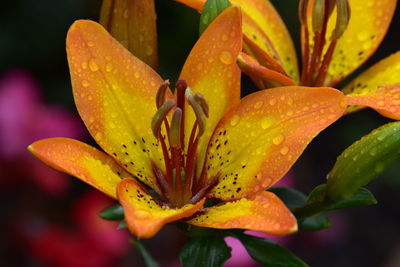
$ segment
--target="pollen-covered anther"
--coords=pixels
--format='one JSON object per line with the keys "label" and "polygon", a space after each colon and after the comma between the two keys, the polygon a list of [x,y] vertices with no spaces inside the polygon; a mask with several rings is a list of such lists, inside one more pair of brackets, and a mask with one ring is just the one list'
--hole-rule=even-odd
{"label": "pollen-covered anther", "polygon": [[192,108],[195,114],[196,118],[199,128],[198,134],[199,136],[203,135],[203,134],[205,130],[206,119],[206,115],[200,101],[196,99],[192,92],[190,88],[188,87],[185,92],[185,96],[188,103]]}
{"label": "pollen-covered anther", "polygon": [[158,109],[163,105],[165,101],[166,95],[167,90],[170,84],[169,80],[165,80],[160,86],[157,92],[156,97],[156,105]]}
{"label": "pollen-covered anther", "polygon": [[209,107],[208,103],[204,97],[204,96],[199,93],[194,94],[194,96],[195,99],[200,105],[203,110],[204,113],[207,118],[209,117]]}
{"label": "pollen-covered anther", "polygon": [[176,104],[176,100],[173,99],[166,102],[159,108],[154,116],[153,115],[151,126],[153,134],[157,139],[159,134],[162,123],[165,119],[167,115],[172,109],[175,105]]}
{"label": "pollen-covered anther", "polygon": [[337,12],[337,16],[336,25],[333,31],[330,39],[331,41],[339,39],[342,36],[346,29],[349,23],[350,17],[350,6],[348,2],[348,0],[336,0]]}
{"label": "pollen-covered anther", "polygon": [[170,134],[170,143],[171,147],[179,148],[180,146],[181,135],[182,115],[182,111],[180,108],[176,108],[176,110],[174,111],[171,123]]}

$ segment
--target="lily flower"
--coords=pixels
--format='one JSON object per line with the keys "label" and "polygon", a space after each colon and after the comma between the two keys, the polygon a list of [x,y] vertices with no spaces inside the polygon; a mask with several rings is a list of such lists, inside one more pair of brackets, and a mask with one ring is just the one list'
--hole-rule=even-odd
{"label": "lily flower", "polygon": [[[249,75],[260,89],[298,84],[305,86],[325,86],[336,87],[349,75],[364,63],[375,51],[383,39],[388,29],[396,7],[396,0],[371,1],[349,0],[300,0],[299,5],[299,16],[301,25],[302,71],[300,76],[297,64],[297,58],[291,37],[279,14],[268,0],[229,0],[232,4],[240,6],[242,11],[243,27],[243,53],[238,57],[238,62],[243,72]],[[369,106],[388,118],[400,119],[400,77],[398,73],[400,69],[400,52],[396,52],[376,64],[345,86],[343,90],[347,96],[347,101],[350,106],[347,113]],[[175,0],[196,9],[201,12],[206,0]]]}
{"label": "lily flower", "polygon": [[[107,33],[102,26],[92,21],[80,20],[71,25],[67,38],[67,51],[74,96],[78,111],[90,133],[105,153],[80,141],[64,138],[52,138],[38,141],[29,146],[29,150],[40,159],[52,167],[77,177],[110,196],[119,200],[124,209],[126,223],[131,232],[139,238],[150,238],[158,232],[164,224],[182,219],[192,225],[222,229],[239,228],[280,235],[291,233],[297,230],[296,219],[279,198],[272,193],[265,190],[274,184],[288,171],[313,137],[340,117],[346,108],[345,97],[340,91],[330,88],[285,87],[259,91],[240,100],[240,71],[235,61],[242,47],[241,13],[238,7],[231,7],[220,14],[206,30],[193,48],[182,70],[174,95],[170,91],[168,82],[163,80],[156,72],[133,55]],[[217,200],[212,205],[207,199]]]}

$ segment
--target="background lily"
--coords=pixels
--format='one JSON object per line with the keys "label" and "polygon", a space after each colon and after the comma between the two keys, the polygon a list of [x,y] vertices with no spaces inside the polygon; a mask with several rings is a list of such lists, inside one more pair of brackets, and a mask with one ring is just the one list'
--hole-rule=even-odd
{"label": "background lily", "polygon": [[[238,7],[232,7],[223,12],[207,29],[193,48],[183,68],[174,96],[170,93],[166,83],[149,67],[131,54],[106,32],[99,24],[89,21],[77,21],[71,26],[67,38],[67,50],[75,101],[79,112],[91,135],[106,153],[75,140],[64,138],[52,138],[36,142],[29,147],[30,151],[50,166],[75,176],[114,198],[118,198],[124,208],[126,221],[130,230],[138,237],[152,237],[165,223],[193,216],[187,221],[194,225],[217,228],[240,228],[276,234],[286,234],[296,230],[296,220],[287,208],[273,193],[263,191],[278,181],[288,170],[300,155],[312,138],[342,115],[346,107],[344,94],[334,89],[297,87],[277,88],[252,94],[240,101],[240,71],[235,62],[241,48],[241,16]],[[220,199],[220,204],[203,208],[205,197]]]}
{"label": "background lily", "polygon": [[[260,89],[282,85],[328,86],[335,87],[369,58],[375,51],[384,38],[393,16],[397,0],[374,1],[344,0],[318,0],[314,1],[302,0],[299,4],[299,15],[301,24],[302,72],[299,76],[296,54],[293,43],[284,23],[275,9],[268,0],[231,0],[230,2],[241,7],[243,19],[243,37],[244,42],[243,51],[238,60],[242,70],[249,75]],[[348,104],[359,106],[349,108],[348,112],[357,110],[364,106],[370,107],[387,117],[394,119],[400,119],[400,79],[398,74],[400,67],[400,51],[382,60],[361,74],[346,86],[343,91],[347,96]],[[201,11],[206,0],[176,0]]]}

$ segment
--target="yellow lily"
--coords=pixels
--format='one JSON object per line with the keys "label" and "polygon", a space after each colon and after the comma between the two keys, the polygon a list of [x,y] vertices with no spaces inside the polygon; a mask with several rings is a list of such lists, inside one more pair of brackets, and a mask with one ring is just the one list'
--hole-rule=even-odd
{"label": "yellow lily", "polygon": [[[29,150],[40,159],[54,168],[72,175],[97,188],[111,197],[118,199],[124,209],[126,223],[131,232],[141,238],[149,238],[156,234],[164,224],[182,219],[188,223],[199,226],[217,228],[240,228],[281,235],[297,231],[296,219],[279,198],[265,190],[278,181],[293,164],[313,137],[340,117],[346,108],[345,97],[340,91],[330,88],[287,87],[261,91],[240,99],[240,70],[234,61],[242,48],[241,15],[238,7],[231,7],[223,12],[205,31],[192,50],[182,70],[174,95],[156,72],[133,55],[108,34],[104,28],[95,22],[82,20],[74,23],[69,30],[67,38],[67,51],[74,96],[79,113],[92,136],[106,153],[79,141],[65,138],[52,138],[38,141],[29,146]],[[215,206],[204,207],[205,200],[210,198],[220,200]]]}
{"label": "yellow lily", "polygon": [[[268,0],[229,0],[232,4],[240,6],[242,11],[244,44],[243,51],[238,60],[243,72],[249,75],[260,89],[282,85],[327,86],[334,87],[366,61],[374,52],[384,38],[393,16],[397,1],[393,0],[372,1],[354,0],[301,0],[299,6],[299,15],[301,23],[302,43],[302,73],[299,75],[295,50],[290,36],[284,23],[275,9]],[[358,110],[363,106],[371,107],[386,117],[400,120],[400,75],[398,75],[400,68],[400,52],[396,52],[373,66],[361,74],[343,89],[347,97],[348,105],[358,105],[349,108],[347,112]],[[201,11],[206,0],[174,0]]]}

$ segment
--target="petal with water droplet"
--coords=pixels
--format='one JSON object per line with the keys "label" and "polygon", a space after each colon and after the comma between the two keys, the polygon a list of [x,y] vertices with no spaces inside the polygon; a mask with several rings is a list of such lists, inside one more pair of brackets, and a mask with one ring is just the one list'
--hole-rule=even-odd
{"label": "petal with water droplet", "polygon": [[48,139],[40,140],[30,145],[28,148],[35,156],[48,165],[55,169],[76,177],[89,184],[111,197],[116,198],[116,194],[117,184],[123,179],[131,176],[126,172],[109,156],[93,147],[90,146],[79,141],[67,138],[50,138]]}
{"label": "petal with water droplet", "polygon": [[180,208],[172,209],[165,205],[161,205],[144,189],[132,179],[125,179],[118,184],[118,198],[124,209],[125,220],[130,231],[139,238],[149,238],[153,236],[166,224],[192,215],[203,206],[205,199],[202,200],[195,204],[187,204]]}
{"label": "petal with water droplet", "polygon": [[[156,106],[155,99],[158,88],[163,82],[157,73],[133,55],[115,40],[110,35],[101,25],[91,21],[79,20],[72,25],[67,36],[67,53],[70,70],[75,102],[80,115],[89,131],[99,145],[110,155],[116,159],[141,181],[152,187],[157,187],[152,170],[151,160],[155,161],[162,170],[165,165],[159,160],[163,158],[159,144],[152,134],[150,124],[152,117],[156,112]],[[78,68],[84,62],[88,62],[89,67],[78,72]],[[90,40],[91,46],[86,45]]]}
{"label": "petal with water droplet", "polygon": [[[240,71],[238,67],[235,63],[240,50],[242,41],[240,12],[238,7],[230,7],[222,12],[208,27],[203,33],[193,48],[185,63],[179,79],[185,80],[194,93],[201,93],[209,104],[209,117],[206,122],[206,127],[205,132],[199,143],[199,154],[201,158],[204,155],[207,143],[217,123],[229,107],[236,105],[239,101],[240,97]],[[185,125],[187,134],[192,128],[195,118],[194,112],[188,108],[185,114]],[[220,38],[225,34],[230,37],[224,41]],[[185,136],[189,139],[189,133]],[[197,67],[201,65],[201,70]],[[199,162],[202,161],[200,157]]]}
{"label": "petal with water droplet", "polygon": [[222,229],[228,229],[237,228],[262,232],[270,234],[280,235],[289,234],[297,231],[297,223],[295,217],[277,196],[270,192],[261,192],[248,199],[244,198],[233,202],[226,202],[213,207],[207,208],[207,212],[201,214],[188,221],[188,223],[198,226]]}
{"label": "petal with water droplet", "polygon": [[[317,134],[339,118],[343,113],[346,107],[344,95],[340,91],[331,88],[281,87],[260,91],[243,98],[240,104],[225,115],[218,125],[211,139],[206,156],[207,161],[205,165],[208,179],[219,175],[219,182],[211,191],[211,195],[224,200],[235,199],[261,191],[273,185],[287,172],[309,143]],[[263,108],[256,108],[260,100],[263,102]]]}
{"label": "petal with water droplet", "polygon": [[350,105],[363,105],[361,106],[353,106],[348,108],[347,113],[361,109],[366,106],[373,108],[383,115],[393,119],[400,119],[400,52],[397,52],[379,62],[361,74],[342,90],[347,96],[347,100]]}

